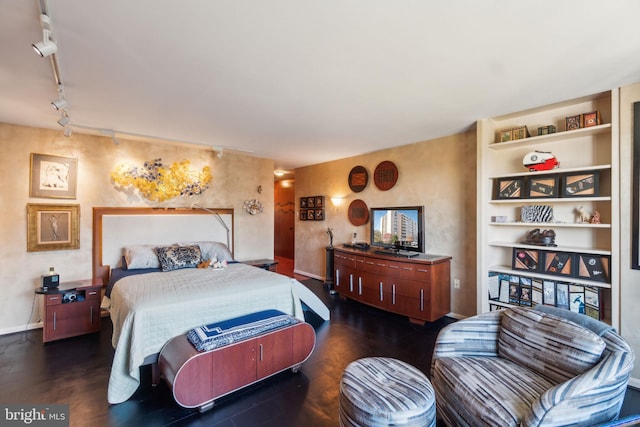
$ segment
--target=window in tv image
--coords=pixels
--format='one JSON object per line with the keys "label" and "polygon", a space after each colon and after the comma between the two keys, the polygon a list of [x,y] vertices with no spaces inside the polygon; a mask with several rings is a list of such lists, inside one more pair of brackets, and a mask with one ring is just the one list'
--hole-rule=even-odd
{"label": "window in tv image", "polygon": [[423,239],[423,207],[398,207],[396,208],[371,208],[371,245],[379,247],[400,250],[419,252],[424,252]]}

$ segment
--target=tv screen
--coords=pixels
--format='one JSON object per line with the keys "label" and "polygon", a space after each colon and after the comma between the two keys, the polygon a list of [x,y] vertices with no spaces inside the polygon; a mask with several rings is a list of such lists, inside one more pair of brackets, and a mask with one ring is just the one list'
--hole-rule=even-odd
{"label": "tv screen", "polygon": [[411,207],[389,207],[371,208],[371,246],[387,249],[400,250],[418,252],[424,252],[424,227],[423,206],[413,206]]}

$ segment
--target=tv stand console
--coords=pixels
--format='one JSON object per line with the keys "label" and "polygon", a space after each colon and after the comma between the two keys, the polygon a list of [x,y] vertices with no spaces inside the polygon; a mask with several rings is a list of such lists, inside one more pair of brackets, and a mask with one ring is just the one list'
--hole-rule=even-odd
{"label": "tv stand console", "polygon": [[451,257],[423,254],[409,258],[392,254],[381,254],[372,249],[361,250],[347,247],[334,247],[334,288],[340,295],[384,310],[407,316],[412,323],[422,324],[426,321],[432,322],[450,313],[450,263]]}

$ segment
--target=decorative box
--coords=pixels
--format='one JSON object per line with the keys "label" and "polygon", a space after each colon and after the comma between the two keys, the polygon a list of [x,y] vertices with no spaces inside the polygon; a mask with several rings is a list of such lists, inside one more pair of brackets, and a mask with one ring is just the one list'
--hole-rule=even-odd
{"label": "decorative box", "polygon": [[526,125],[521,127],[515,128],[512,129],[512,139],[515,140],[524,139],[531,136]]}
{"label": "decorative box", "polygon": [[566,120],[566,131],[579,129],[583,127],[584,127],[583,122],[583,116],[584,115],[580,114],[578,115],[566,117],[565,122]]}
{"label": "decorative box", "polygon": [[589,127],[596,126],[601,124],[601,120],[600,113],[598,110],[595,111],[583,114],[583,123],[584,127]]}
{"label": "decorative box", "polygon": [[566,276],[573,276],[574,253],[558,252],[549,251],[544,253],[544,259],[541,272],[547,274]]}
{"label": "decorative box", "polygon": [[543,126],[538,128],[538,135],[544,135],[556,133],[556,127],[553,125],[549,125],[547,126]]}
{"label": "decorative box", "polygon": [[512,269],[517,270],[522,270],[531,272],[535,272],[539,271],[540,255],[540,251],[533,249],[528,249],[514,248],[513,250]]}
{"label": "decorative box", "polygon": [[610,282],[609,272],[610,266],[610,257],[605,255],[589,254],[576,254],[576,268],[575,277],[577,278],[608,283]]}

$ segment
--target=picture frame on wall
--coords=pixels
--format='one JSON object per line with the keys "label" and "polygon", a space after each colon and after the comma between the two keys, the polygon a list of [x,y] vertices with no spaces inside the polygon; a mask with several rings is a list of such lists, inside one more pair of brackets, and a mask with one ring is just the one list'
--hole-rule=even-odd
{"label": "picture frame on wall", "polygon": [[528,197],[533,198],[558,197],[559,191],[559,182],[560,178],[559,175],[544,175],[546,176],[534,177],[529,177],[528,193]]}
{"label": "picture frame on wall", "polygon": [[80,249],[79,231],[80,205],[27,204],[27,252]]}
{"label": "picture frame on wall", "polygon": [[562,196],[565,197],[594,197],[599,196],[599,172],[587,172],[585,173],[581,173],[567,174],[563,175]]}
{"label": "picture frame on wall", "polygon": [[524,192],[524,178],[520,177],[514,178],[500,178],[496,180],[495,197],[497,199],[518,199],[523,198]]}
{"label": "picture frame on wall", "polygon": [[31,153],[30,158],[30,191],[29,196],[36,198],[51,198],[72,199],[76,199],[77,181],[77,159],[73,158],[43,154]]}

